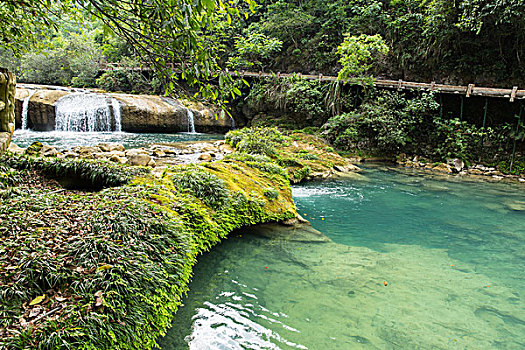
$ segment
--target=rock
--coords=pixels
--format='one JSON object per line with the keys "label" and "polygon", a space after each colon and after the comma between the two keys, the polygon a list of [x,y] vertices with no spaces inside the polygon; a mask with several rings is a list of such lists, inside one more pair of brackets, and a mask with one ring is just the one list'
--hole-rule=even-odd
{"label": "rock", "polygon": [[67,152],[64,154],[64,158],[78,158],[79,156],[79,154],[74,152]]}
{"label": "rock", "polygon": [[202,161],[210,161],[212,160],[212,156],[210,154],[204,153],[200,155],[198,159]]}
{"label": "rock", "polygon": [[118,151],[119,152],[123,152],[125,151],[125,147],[121,144],[115,143],[108,145],[109,151],[110,152]]}
{"label": "rock", "polygon": [[292,225],[266,224],[258,225],[246,228],[243,231],[247,234],[252,234],[272,239],[283,239],[289,241],[319,243],[326,243],[331,241],[327,236],[316,230],[308,223],[297,223]]}
{"label": "rock", "polygon": [[149,163],[146,165],[150,167],[155,167],[156,165],[156,163],[154,159],[151,159]]}
{"label": "rock", "polygon": [[148,155],[149,157],[149,152],[143,149],[131,149],[126,151],[125,152],[125,156],[128,157],[135,155],[143,154],[144,155]]}
{"label": "rock", "polygon": [[504,179],[504,176],[494,175],[492,175],[492,178],[496,180],[500,180]]}
{"label": "rock", "polygon": [[154,156],[159,157],[166,157],[166,153],[163,151],[159,149],[154,149],[156,150],[152,150],[154,151],[152,152]]}
{"label": "rock", "polygon": [[41,142],[35,141],[37,142],[33,142],[25,151],[26,154],[33,155],[39,154],[42,148],[43,148],[43,144]]}
{"label": "rock", "polygon": [[517,200],[513,201],[505,202],[506,207],[511,210],[516,211],[525,211],[525,201],[518,201]]}
{"label": "rock", "polygon": [[179,151],[175,149],[170,148],[166,148],[162,150],[164,151],[163,152],[167,155],[175,155],[179,154]]}
{"label": "rock", "polygon": [[468,172],[473,175],[483,175],[484,173],[485,172],[477,168],[473,168],[475,169],[469,169],[469,171]]}
{"label": "rock", "polygon": [[94,159],[98,159],[107,160],[109,155],[108,153],[103,153],[103,152],[101,153],[93,153],[92,156]]}
{"label": "rock", "polygon": [[[123,131],[138,132],[164,132],[168,130],[175,132],[188,131],[188,120],[187,109],[183,104],[188,104],[193,111],[194,117],[194,125],[199,132],[226,132],[232,128],[232,119],[227,116],[216,116],[213,110],[203,105],[187,101],[180,101],[162,96],[121,94],[107,94],[119,101],[121,108],[121,125]],[[29,101],[28,118],[28,125],[32,130],[41,131],[54,131],[56,117],[55,104],[60,98],[76,92],[68,89],[57,89],[40,86],[34,86],[36,91]],[[15,93],[16,115],[16,125],[21,125],[22,118],[21,114],[23,101],[29,94],[28,89],[17,88]]]}
{"label": "rock", "polygon": [[80,156],[85,157],[87,156],[85,155],[90,155],[94,153],[98,153],[102,151],[101,150],[99,147],[87,146],[79,146],[74,148],[73,147],[73,151],[79,154]]}
{"label": "rock", "polygon": [[201,149],[202,152],[212,152],[214,153],[219,151],[216,147],[210,146],[206,146]]}
{"label": "rock", "polygon": [[519,182],[525,182],[525,179],[523,178],[519,178]]}
{"label": "rock", "polygon": [[235,149],[230,146],[229,144],[224,143],[219,146],[219,151],[225,154],[230,154],[235,152]]}
{"label": "rock", "polygon": [[171,132],[184,132],[188,131],[188,108],[183,104],[187,104],[193,112],[195,129],[200,132],[224,132],[229,131],[232,127],[232,119],[227,116],[216,116],[214,112],[210,109],[201,104],[197,104],[187,101],[181,101],[162,96],[119,94],[111,94],[111,96],[119,101],[122,107],[121,112],[121,123],[123,131],[134,132],[166,132],[167,129]]}
{"label": "rock", "polygon": [[[30,99],[28,109],[28,125],[32,130],[39,131],[52,131],[55,127],[55,103],[62,97],[71,93],[67,91],[47,89],[38,89]],[[15,96],[17,105],[16,112],[16,120],[17,125],[21,125],[21,120],[22,104],[24,99],[28,94],[28,89],[18,89],[17,87]]]}
{"label": "rock", "polygon": [[125,152],[119,151],[111,151],[109,155],[110,156],[126,157],[125,156]]}
{"label": "rock", "polygon": [[101,151],[105,152],[109,152],[111,151],[109,146],[110,145],[105,143],[101,143],[96,146],[101,149]]}
{"label": "rock", "polygon": [[56,151],[56,148],[48,145],[43,145],[39,153],[44,156],[47,157],[53,157],[57,155],[59,153],[57,149]]}
{"label": "rock", "polygon": [[449,165],[444,163],[440,163],[440,164],[434,167],[433,166],[433,171],[434,170],[450,174],[453,173],[452,167]]}
{"label": "rock", "polygon": [[8,151],[16,155],[20,155],[24,154],[25,151],[26,150],[13,143],[10,143],[9,148],[8,146]]}
{"label": "rock", "polygon": [[128,158],[127,162],[129,165],[136,166],[147,166],[150,162],[153,159],[147,154],[125,154]]}
{"label": "rock", "polygon": [[454,159],[453,162],[454,169],[459,173],[460,172],[464,169],[465,165],[463,161],[459,159]]}

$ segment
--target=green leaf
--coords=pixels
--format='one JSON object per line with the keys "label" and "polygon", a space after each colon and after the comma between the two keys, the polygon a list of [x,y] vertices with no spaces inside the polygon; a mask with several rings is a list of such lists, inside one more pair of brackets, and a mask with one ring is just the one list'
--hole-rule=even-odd
{"label": "green leaf", "polygon": [[205,8],[206,7],[209,11],[213,11],[215,8],[215,2],[212,0],[201,0],[201,2]]}
{"label": "green leaf", "polygon": [[40,303],[45,299],[46,295],[45,294],[40,296],[39,296],[32,300],[29,304],[29,306],[31,306],[36,305]]}

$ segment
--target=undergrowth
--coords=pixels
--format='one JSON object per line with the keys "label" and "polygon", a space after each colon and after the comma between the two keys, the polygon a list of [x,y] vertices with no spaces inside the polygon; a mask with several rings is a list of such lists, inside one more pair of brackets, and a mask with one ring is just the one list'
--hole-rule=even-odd
{"label": "undergrowth", "polygon": [[[234,229],[260,223],[283,220],[296,215],[288,179],[277,165],[250,166],[234,158],[201,166],[170,168],[159,180],[144,171],[97,162],[52,160],[23,157],[3,156],[0,163],[0,175],[8,173],[11,180],[2,182],[11,192],[0,204],[0,349],[149,349],[155,346],[155,341],[169,326],[187,288],[197,256],[212,247]],[[72,174],[111,186],[98,192],[82,192],[66,190],[51,178],[65,175]],[[11,167],[22,170],[12,172]]]}

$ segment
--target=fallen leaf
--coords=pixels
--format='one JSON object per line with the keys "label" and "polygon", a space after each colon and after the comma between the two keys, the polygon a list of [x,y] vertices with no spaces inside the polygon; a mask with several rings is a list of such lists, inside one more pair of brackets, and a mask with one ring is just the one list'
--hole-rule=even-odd
{"label": "fallen leaf", "polygon": [[29,305],[30,306],[36,305],[42,302],[45,298],[45,294],[40,296],[39,296],[32,300]]}
{"label": "fallen leaf", "polygon": [[97,271],[102,271],[110,269],[114,266],[111,265],[104,265],[99,267],[98,266]]}

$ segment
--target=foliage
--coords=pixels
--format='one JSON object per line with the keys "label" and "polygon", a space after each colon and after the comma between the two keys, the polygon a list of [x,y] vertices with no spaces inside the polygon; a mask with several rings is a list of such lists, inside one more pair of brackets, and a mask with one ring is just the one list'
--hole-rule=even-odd
{"label": "foliage", "polygon": [[89,188],[98,189],[109,187],[120,186],[128,182],[132,176],[147,172],[146,168],[126,168],[120,165],[110,162],[70,159],[46,158],[27,156],[7,156],[5,155],[0,158],[0,164],[4,163],[15,169],[22,170],[36,170],[49,177],[57,179],[73,179]]}
{"label": "foliage", "polygon": [[20,68],[22,74],[21,79],[28,82],[48,84],[72,85],[77,87],[94,86],[95,78],[99,71],[99,62],[101,58],[101,52],[94,41],[94,36],[95,32],[85,32],[81,34],[70,33],[66,36],[55,36],[46,43],[46,48],[41,51],[32,51],[25,54],[21,57]]}
{"label": "foliage", "polygon": [[263,192],[264,196],[268,198],[270,200],[274,200],[278,198],[279,197],[279,193],[276,189],[272,188],[265,188]]}
{"label": "foliage", "polygon": [[[211,32],[213,28],[220,28],[225,22],[231,24],[232,18],[239,18],[254,10],[255,3],[251,0],[244,0],[248,7],[244,10],[233,2],[224,2],[220,0],[164,0],[146,4],[141,0],[134,0],[123,2],[116,0],[70,0],[66,1],[50,0],[43,1],[29,0],[21,2],[11,0],[0,4],[0,19],[10,24],[1,29],[3,47],[15,48],[10,42],[30,43],[39,40],[38,31],[45,31],[49,25],[56,29],[60,18],[71,16],[95,19],[103,23],[104,33],[115,33],[131,46],[142,61],[154,68],[169,93],[173,90],[179,77],[191,86],[196,85],[201,96],[222,103],[221,94],[227,93],[234,96],[241,93],[232,86],[233,78],[219,65],[216,48],[218,44],[211,36],[202,34]],[[209,82],[214,79],[221,79],[221,84],[217,87]],[[85,84],[85,77],[79,75],[76,84]],[[173,69],[173,63],[178,64],[177,70],[180,74]],[[21,46],[15,46],[19,51]]]}
{"label": "foliage", "polygon": [[318,81],[314,80],[304,80],[297,77],[287,79],[270,78],[253,84],[246,99],[248,108],[257,111],[266,111],[269,113],[277,113],[283,115],[284,124],[279,125],[283,127],[294,128],[310,126],[320,126],[329,118],[329,110],[327,96],[329,86]]}
{"label": "foliage", "polygon": [[349,34],[345,34],[345,38],[341,45],[337,48],[337,51],[340,56],[340,61],[342,68],[338,74],[338,79],[345,81],[346,80],[351,77],[355,77],[365,82],[371,83],[370,77],[365,76],[369,71],[376,56],[379,55],[386,55],[389,51],[388,47],[381,36],[379,34],[371,36],[363,34],[357,36],[353,36]]}
{"label": "foliage", "polygon": [[264,69],[265,63],[271,58],[273,54],[279,52],[283,42],[275,38],[272,38],[258,32],[247,32],[246,34],[237,36],[235,44],[236,55],[228,59],[228,67],[235,69]]}
{"label": "foliage", "polygon": [[214,175],[209,173],[203,168],[199,166],[193,166],[189,167],[186,167],[179,172],[173,173],[171,179],[176,187],[182,190],[188,190],[194,197],[201,198],[204,203],[212,208],[216,209],[225,204],[228,198],[228,191],[225,182]]}
{"label": "foliage", "polygon": [[522,61],[525,56],[525,6],[521,0],[488,1],[484,0],[398,0],[394,1],[374,0],[336,0],[328,2],[323,0],[298,1],[294,0],[267,0],[256,8],[256,13],[231,33],[233,37],[246,29],[255,30],[283,42],[282,48],[268,69],[284,72],[311,72],[335,75],[341,68],[336,48],[345,40],[343,33],[355,37],[380,35],[390,49],[389,54],[372,65],[370,74],[384,76],[391,78],[418,81],[444,81],[465,84],[469,83],[510,86],[511,81],[518,85],[523,85],[524,70]]}
{"label": "foliage", "polygon": [[225,140],[233,147],[237,148],[241,152],[262,155],[271,157],[276,155],[276,146],[288,140],[277,128],[263,127],[255,127],[253,128],[247,128],[231,131],[227,134]]}
{"label": "foliage", "polygon": [[[160,179],[145,173],[122,186],[93,193],[63,190],[56,182],[39,177],[33,170],[24,171],[24,178],[7,199],[0,202],[0,237],[2,241],[0,260],[0,348],[62,349],[67,348],[92,349],[152,349],[155,345],[155,339],[166,330],[186,291],[197,255],[207,250],[234,229],[258,223],[284,220],[296,215],[288,182],[285,178],[255,170],[235,160],[208,164],[198,169],[198,180],[190,179],[193,190],[176,186],[173,181],[185,168],[168,169]],[[207,198],[195,196],[194,190],[206,197],[209,186],[216,187],[220,178],[226,188],[218,185],[227,197],[223,204],[214,210],[203,204]],[[263,194],[274,187],[279,196],[271,200]],[[126,177],[125,168],[121,168],[121,177]],[[11,162],[9,158],[3,158],[2,162]],[[197,172],[190,168],[189,173]]]}
{"label": "foliage", "polygon": [[356,111],[344,114],[331,118],[325,126],[330,141],[337,147],[344,149],[374,149],[387,154],[395,154],[403,150],[407,152],[414,151],[428,139],[428,122],[439,107],[432,94],[423,93],[419,98],[409,99],[398,93],[385,91],[372,96]]}
{"label": "foliage", "polygon": [[439,104],[436,102],[432,93],[423,93],[412,96],[403,93],[391,92],[377,92],[369,97],[361,106],[354,111],[331,118],[324,127],[327,138],[337,147],[343,150],[364,151],[371,151],[385,155],[396,155],[401,153],[414,154],[429,157],[435,160],[445,160],[449,158],[460,158],[467,160],[491,159],[499,154],[503,154],[511,135],[511,127],[507,123],[495,128],[483,128],[456,118],[442,118],[438,112]]}

